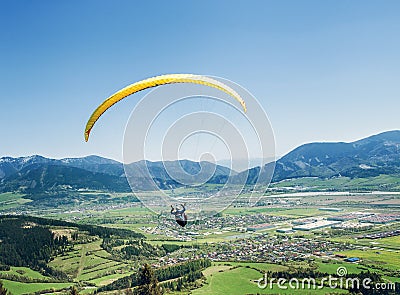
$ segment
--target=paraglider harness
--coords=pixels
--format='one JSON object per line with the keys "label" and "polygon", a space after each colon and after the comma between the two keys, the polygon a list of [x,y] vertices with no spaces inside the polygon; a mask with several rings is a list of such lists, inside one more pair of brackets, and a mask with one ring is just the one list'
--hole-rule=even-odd
{"label": "paraglider harness", "polygon": [[172,213],[175,217],[176,222],[182,227],[186,227],[185,226],[187,223],[187,217],[185,213],[185,206],[182,204],[181,203],[182,209],[180,210],[178,210],[177,207],[175,209],[171,204],[171,215]]}

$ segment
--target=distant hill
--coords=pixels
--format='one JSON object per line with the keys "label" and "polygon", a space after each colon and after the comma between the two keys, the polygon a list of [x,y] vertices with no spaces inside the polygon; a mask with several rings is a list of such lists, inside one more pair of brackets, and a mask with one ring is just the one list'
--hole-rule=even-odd
{"label": "distant hill", "polygon": [[46,164],[32,164],[23,168],[19,171],[3,179],[1,187],[3,191],[20,191],[32,193],[36,193],[46,191],[51,191],[61,189],[81,189],[104,190],[108,190],[118,192],[129,192],[130,188],[125,177],[120,177],[102,173],[88,171],[80,168],[66,166],[62,165]]}
{"label": "distant hill", "polygon": [[[122,163],[112,160],[96,156],[91,156],[80,158],[50,159],[36,155],[34,156],[16,158],[6,157],[0,158],[0,191],[20,191],[34,193],[63,189],[80,189],[103,190],[122,192],[130,192],[130,187],[125,176],[124,168]],[[144,172],[148,169],[155,184],[162,189],[172,189],[186,184],[201,183],[210,178],[211,183],[225,183],[230,174],[237,174],[228,168],[207,162],[199,163],[187,160],[160,162],[141,161],[133,163],[128,166],[131,185],[140,190],[150,190],[155,187],[150,180]]]}
{"label": "distant hill", "polygon": [[[388,175],[400,174],[400,131],[389,131],[350,143],[341,142],[335,143],[313,143],[305,144],[295,149],[277,161],[272,181],[304,177],[311,177],[328,178],[338,176],[346,176],[351,178],[364,177],[371,177],[383,174]],[[91,156],[80,158],[50,159],[36,155],[18,158],[6,157],[0,158],[0,191],[15,191],[42,192],[61,188],[84,189],[93,189],[123,192],[129,192],[130,188],[125,177],[123,164],[116,161],[96,156]],[[131,185],[139,190],[150,190],[155,187],[149,179],[144,178],[148,170],[154,182],[162,189],[170,189],[187,184],[202,183],[208,179],[208,183],[219,184],[225,183],[230,176],[234,183],[255,183],[260,172],[266,179],[270,177],[271,169],[257,167],[238,173],[226,167],[207,162],[199,163],[187,160],[163,162],[140,161],[127,165]]]}
{"label": "distant hill", "polygon": [[0,158],[0,191],[21,191],[33,193],[41,192],[63,188],[84,189],[97,189],[128,192],[130,188],[124,174],[123,165],[116,161],[96,156],[91,156],[79,158],[51,159],[36,155],[31,156],[17,158],[7,157]]}
{"label": "distant hill", "polygon": [[0,158],[0,179],[5,178],[33,164],[37,164],[60,165],[79,168],[84,169],[88,171],[95,172],[99,172],[117,176],[122,176],[124,172],[122,163],[113,160],[100,157],[95,155],[79,158],[51,159],[47,158],[37,155],[31,156],[14,158],[10,157],[6,157]]}
{"label": "distant hill", "polygon": [[400,131],[389,131],[353,142],[347,143],[342,142],[334,143],[311,143],[300,146],[277,161],[273,180],[277,181],[285,179],[303,177],[314,177],[327,178],[335,176],[347,176],[352,178],[376,176],[382,174],[396,174],[400,173]]}
{"label": "distant hill", "polygon": [[60,162],[65,165],[68,166],[84,169],[88,171],[101,173],[108,174],[116,176],[124,176],[124,171],[123,164],[117,161],[97,156],[92,155],[87,157],[79,158],[69,158],[61,159]]}
{"label": "distant hill", "polygon": [[50,159],[37,155],[32,155],[34,156],[21,157],[17,158],[7,157],[0,158],[0,179],[2,179],[14,174],[24,168],[32,164],[49,164],[57,161],[58,160]]}
{"label": "distant hill", "polygon": [[143,180],[143,176],[149,175],[145,172],[148,171],[159,187],[168,189],[169,188],[176,187],[184,184],[188,185],[205,182],[222,184],[226,182],[230,174],[234,175],[238,174],[226,167],[203,161],[199,163],[187,160],[178,160],[176,161],[155,162],[147,161],[143,161],[135,162],[127,166],[130,183],[138,187],[147,181]]}

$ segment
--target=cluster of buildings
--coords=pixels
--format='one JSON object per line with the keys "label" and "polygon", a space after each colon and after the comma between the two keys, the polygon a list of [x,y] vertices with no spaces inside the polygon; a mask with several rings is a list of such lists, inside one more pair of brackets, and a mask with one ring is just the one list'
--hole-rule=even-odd
{"label": "cluster of buildings", "polygon": [[333,229],[339,229],[346,230],[350,229],[363,230],[371,229],[374,225],[372,223],[368,223],[366,222],[362,223],[357,221],[346,221],[332,226]]}
{"label": "cluster of buildings", "polygon": [[295,230],[307,231],[319,229],[335,225],[341,222],[339,221],[333,221],[321,218],[320,218],[310,222],[306,222],[306,223],[293,226],[292,229]]}
{"label": "cluster of buildings", "polygon": [[334,252],[348,250],[350,246],[345,246],[344,244],[326,241],[303,238],[285,238],[283,239],[278,237],[265,235],[259,235],[259,236],[246,239],[240,239],[233,242],[222,242],[214,245],[213,250],[205,254],[207,258],[217,261],[224,261],[228,260],[241,261],[266,262],[275,263],[293,261],[299,261],[304,260],[318,253],[318,256],[333,255]]}
{"label": "cluster of buildings", "polygon": [[400,221],[400,214],[394,214],[396,213],[391,214],[387,213],[388,214],[377,214],[371,215],[360,220],[361,222],[365,222],[377,224],[384,224],[393,222],[398,221]]}
{"label": "cluster of buildings", "polygon": [[[177,265],[175,264],[179,263],[184,262],[189,260],[193,258],[187,257],[161,257],[158,263],[152,264],[152,267],[157,268],[165,266]],[[200,258],[199,256],[198,258]]]}
{"label": "cluster of buildings", "polygon": [[241,229],[245,229],[254,227],[255,228],[259,225],[266,228],[270,225],[274,223],[284,221],[288,219],[287,217],[279,216],[275,216],[260,213],[260,214],[233,215],[219,217],[214,217],[208,218],[197,224],[192,225],[190,229],[197,230],[224,229],[228,228],[232,228],[237,231],[241,231]]}
{"label": "cluster of buildings", "polygon": [[258,224],[252,225],[247,227],[247,231],[255,231],[269,229],[275,227],[275,225],[270,223],[260,223],[262,224]]}
{"label": "cluster of buildings", "polygon": [[328,217],[328,220],[337,221],[341,221],[341,222],[353,220],[360,220],[369,216],[374,215],[374,213],[366,212],[352,212],[344,214]]}
{"label": "cluster of buildings", "polygon": [[398,221],[400,221],[400,213],[382,213],[362,212],[353,212],[349,213],[330,217],[329,216],[328,220],[339,221],[344,221],[357,220],[364,223],[383,224]]}
{"label": "cluster of buildings", "polygon": [[392,230],[394,231],[390,231],[378,233],[372,234],[368,234],[361,236],[357,237],[360,239],[364,238],[369,239],[377,239],[389,237],[395,236],[399,236],[400,234],[400,230]]}
{"label": "cluster of buildings", "polygon": [[164,236],[168,238],[170,238],[174,240],[185,241],[191,241],[194,239],[194,235],[188,234],[188,233],[184,231],[180,231],[171,221],[169,221],[164,224],[164,226],[158,226],[154,227],[150,226],[144,226],[140,228],[140,230],[148,234]]}
{"label": "cluster of buildings", "polygon": [[[362,212],[351,212],[342,214],[330,216],[326,218],[322,217],[316,217],[297,219],[291,222],[293,226],[290,228],[285,228],[277,229],[277,232],[282,233],[290,233],[297,230],[302,231],[309,231],[329,227],[336,229],[370,229],[376,224],[383,224],[400,221],[400,213],[384,213]],[[319,208],[323,211],[339,212],[343,209],[337,208]]]}

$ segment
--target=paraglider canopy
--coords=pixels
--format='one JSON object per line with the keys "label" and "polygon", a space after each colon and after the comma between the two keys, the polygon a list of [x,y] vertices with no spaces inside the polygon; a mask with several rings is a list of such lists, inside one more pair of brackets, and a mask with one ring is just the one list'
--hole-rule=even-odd
{"label": "paraglider canopy", "polygon": [[247,111],[245,102],[237,92],[230,87],[221,82],[205,76],[190,74],[168,74],[145,79],[130,85],[118,91],[106,99],[93,113],[87,122],[84,134],[86,143],[88,141],[92,128],[101,115],[116,103],[128,96],[140,91],[157,86],[176,83],[190,83],[203,85],[215,88],[228,94],[239,102],[245,112]]}

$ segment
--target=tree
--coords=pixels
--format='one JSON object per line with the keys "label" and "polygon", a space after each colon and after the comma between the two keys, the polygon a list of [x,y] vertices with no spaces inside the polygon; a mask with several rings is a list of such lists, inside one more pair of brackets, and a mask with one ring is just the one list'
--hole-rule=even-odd
{"label": "tree", "polygon": [[2,283],[0,280],[0,295],[5,295],[9,294],[7,290],[7,289],[4,288]]}
{"label": "tree", "polygon": [[138,273],[137,278],[138,286],[139,287],[134,290],[134,294],[137,295],[161,295],[162,291],[160,286],[158,286],[158,281],[153,271],[149,265],[148,264],[144,264]]}
{"label": "tree", "polygon": [[70,291],[70,295],[78,295],[79,293],[76,287],[74,286],[72,286]]}

